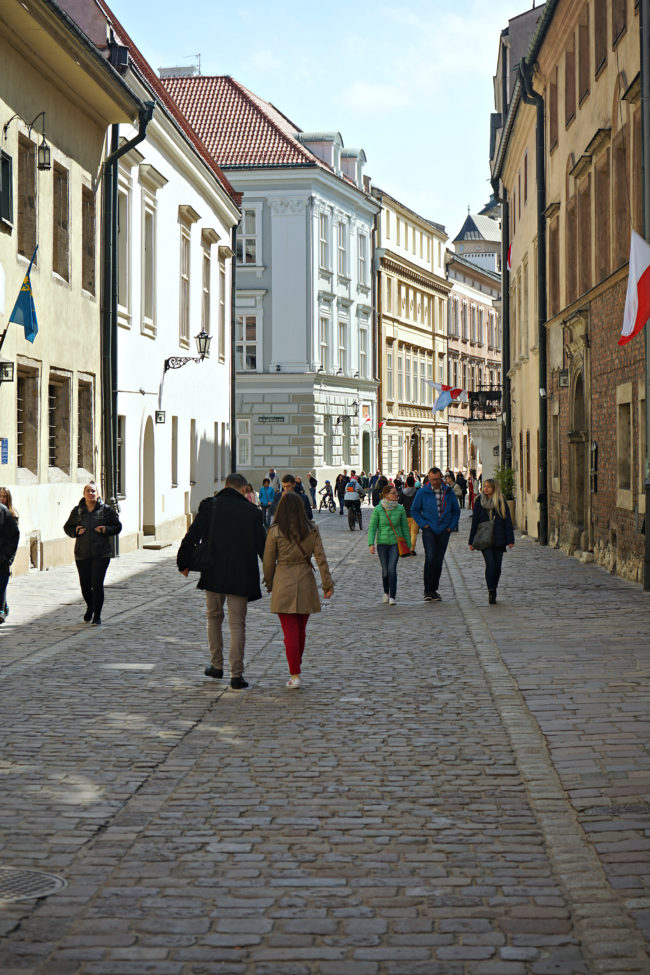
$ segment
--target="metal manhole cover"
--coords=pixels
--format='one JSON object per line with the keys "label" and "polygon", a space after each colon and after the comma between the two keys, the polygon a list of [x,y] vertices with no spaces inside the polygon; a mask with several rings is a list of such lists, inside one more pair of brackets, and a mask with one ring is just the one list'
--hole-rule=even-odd
{"label": "metal manhole cover", "polygon": [[13,901],[24,899],[38,898],[50,895],[66,887],[67,883],[64,878],[39,871],[5,867],[0,867],[0,900],[7,901]]}

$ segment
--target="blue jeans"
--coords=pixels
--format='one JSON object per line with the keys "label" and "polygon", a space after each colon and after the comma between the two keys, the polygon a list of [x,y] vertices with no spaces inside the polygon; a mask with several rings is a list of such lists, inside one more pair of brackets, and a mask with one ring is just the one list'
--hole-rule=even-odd
{"label": "blue jeans", "polygon": [[10,574],[9,567],[4,568],[0,566],[0,611],[4,611],[6,607],[6,591]]}
{"label": "blue jeans", "polygon": [[485,561],[485,577],[488,590],[496,590],[498,585],[501,573],[502,561],[505,550],[503,547],[490,546],[490,547],[481,551]]}
{"label": "blue jeans", "polygon": [[271,523],[270,504],[262,504],[261,507],[263,518],[263,525],[265,529],[269,528]]}
{"label": "blue jeans", "polygon": [[312,503],[312,507],[316,507],[316,489],[313,487],[309,487],[309,493],[311,497]]}
{"label": "blue jeans", "polygon": [[425,552],[424,577],[424,592],[433,593],[438,590],[444,559],[450,536],[449,532],[436,533],[430,528],[422,528],[422,539]]}
{"label": "blue jeans", "polygon": [[381,565],[382,573],[382,578],[384,593],[388,594],[390,598],[396,598],[397,578],[397,564],[399,556],[398,547],[396,543],[391,545],[377,544],[377,550]]}

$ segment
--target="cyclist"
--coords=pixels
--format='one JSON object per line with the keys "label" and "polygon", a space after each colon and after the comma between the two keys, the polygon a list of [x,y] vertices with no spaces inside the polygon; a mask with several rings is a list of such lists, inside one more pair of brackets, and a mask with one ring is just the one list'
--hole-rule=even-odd
{"label": "cyclist", "polygon": [[351,531],[355,531],[355,522],[358,521],[359,529],[362,530],[361,498],[363,497],[363,491],[360,486],[358,481],[355,479],[349,481],[345,489],[344,502],[348,515],[348,523]]}

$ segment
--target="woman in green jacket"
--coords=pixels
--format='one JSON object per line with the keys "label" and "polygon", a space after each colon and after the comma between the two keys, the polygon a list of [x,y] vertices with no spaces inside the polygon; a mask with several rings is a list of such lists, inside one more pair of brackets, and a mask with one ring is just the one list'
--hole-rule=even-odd
{"label": "woman in green jacket", "polygon": [[405,510],[398,502],[398,493],[396,487],[389,483],[382,490],[380,503],[374,508],[368,532],[368,541],[370,553],[374,555],[376,550],[380,560],[384,593],[383,602],[392,606],[396,604],[397,572],[397,564],[399,556],[397,537],[409,538],[409,529]]}

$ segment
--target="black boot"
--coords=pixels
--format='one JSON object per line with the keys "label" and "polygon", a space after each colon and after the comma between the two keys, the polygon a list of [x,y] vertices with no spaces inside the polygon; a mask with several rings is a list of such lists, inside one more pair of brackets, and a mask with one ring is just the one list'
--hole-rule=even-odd
{"label": "black boot", "polygon": [[489,604],[495,604],[497,600],[497,593],[496,589],[491,589],[493,590],[488,590],[488,596],[489,596],[488,600]]}

